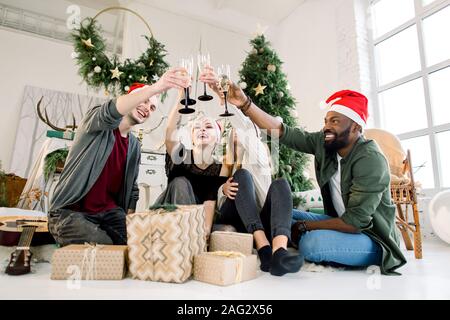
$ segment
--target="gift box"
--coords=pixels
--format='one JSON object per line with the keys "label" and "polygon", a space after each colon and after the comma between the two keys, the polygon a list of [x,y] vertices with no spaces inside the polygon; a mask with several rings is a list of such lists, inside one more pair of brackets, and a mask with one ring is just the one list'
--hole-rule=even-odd
{"label": "gift box", "polygon": [[194,256],[206,251],[206,235],[204,223],[204,207],[200,205],[179,205],[170,210],[164,207],[141,213],[132,214],[127,216],[128,251],[129,269],[130,274],[134,279],[181,283],[185,281],[192,275]]}
{"label": "gift box", "polygon": [[257,270],[257,259],[256,255],[247,255],[237,252],[231,252],[217,251],[215,252],[208,252],[195,256],[194,261],[194,279],[199,281],[222,286],[227,286],[256,278]]}
{"label": "gift box", "polygon": [[70,245],[57,249],[53,254],[51,263],[52,267],[51,280],[63,280],[67,279],[78,280],[118,280],[123,279],[125,272],[127,246],[111,245],[92,245],[87,244],[83,245]]}
{"label": "gift box", "polygon": [[216,231],[211,233],[210,240],[209,251],[226,251],[239,252],[245,255],[251,255],[253,248],[253,236],[250,234],[244,233],[230,232],[220,231]]}

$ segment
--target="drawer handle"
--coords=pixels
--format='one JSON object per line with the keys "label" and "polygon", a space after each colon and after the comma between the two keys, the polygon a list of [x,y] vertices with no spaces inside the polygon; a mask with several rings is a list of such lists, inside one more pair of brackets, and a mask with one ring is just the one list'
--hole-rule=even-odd
{"label": "drawer handle", "polygon": [[148,157],[147,155],[147,160],[152,161],[157,159],[157,157],[153,155],[149,155]]}
{"label": "drawer handle", "polygon": [[152,169],[147,169],[146,171],[146,175],[147,174],[151,175],[156,174],[156,170]]}

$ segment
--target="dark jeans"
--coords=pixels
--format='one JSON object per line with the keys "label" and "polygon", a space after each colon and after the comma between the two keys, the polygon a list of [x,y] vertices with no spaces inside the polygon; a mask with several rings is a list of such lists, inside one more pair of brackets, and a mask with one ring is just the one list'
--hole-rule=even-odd
{"label": "dark jeans", "polygon": [[126,214],[122,208],[116,208],[114,209],[96,214],[90,214],[74,211],[67,209],[61,209],[54,212],[50,212],[48,223],[50,232],[54,237],[56,242],[62,246],[73,244],[83,244],[86,242],[91,243],[111,245],[127,245],[126,218]]}
{"label": "dark jeans", "polygon": [[258,212],[255,189],[252,177],[249,171],[241,169],[234,174],[233,178],[234,182],[239,182],[238,191],[235,200],[227,199],[221,207],[216,223],[223,224],[230,224],[234,226],[238,232],[245,232],[253,234],[256,230],[263,230],[268,240],[280,235],[286,235],[290,240],[291,230],[291,224],[293,204],[290,187],[285,179],[278,179],[273,181],[268,191],[264,205],[260,213]]}

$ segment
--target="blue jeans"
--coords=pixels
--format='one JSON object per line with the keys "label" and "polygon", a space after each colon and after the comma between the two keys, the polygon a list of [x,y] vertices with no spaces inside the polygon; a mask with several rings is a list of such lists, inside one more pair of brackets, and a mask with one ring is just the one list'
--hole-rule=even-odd
{"label": "blue jeans", "polygon": [[[339,265],[357,267],[364,267],[372,265],[380,265],[382,258],[382,251],[380,246],[368,236],[364,234],[355,234],[347,233],[331,230],[313,230],[302,235],[298,245],[299,252],[303,254],[306,260],[316,263],[324,263],[334,265]],[[317,221],[331,219],[332,217],[323,214],[319,214],[304,212],[294,209],[293,212],[293,224],[298,220]]]}

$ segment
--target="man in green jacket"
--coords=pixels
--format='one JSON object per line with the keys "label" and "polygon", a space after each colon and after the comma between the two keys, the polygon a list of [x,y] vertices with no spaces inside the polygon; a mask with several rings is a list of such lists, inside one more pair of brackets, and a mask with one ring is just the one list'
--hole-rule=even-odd
{"label": "man in green jacket", "polygon": [[[322,192],[326,215],[316,214],[293,210],[292,241],[308,261],[359,267],[378,265],[383,274],[394,274],[396,269],[407,263],[399,247],[399,238],[395,223],[395,208],[391,201],[390,190],[390,173],[387,161],[374,141],[365,139],[362,132],[367,119],[367,98],[358,92],[347,90],[337,92],[326,101],[331,107],[326,115],[323,129],[319,132],[309,133],[297,128],[290,128],[256,106],[237,85],[231,84],[228,94],[229,102],[235,105],[257,125],[262,129],[266,129],[272,138],[279,138],[280,142],[296,150],[314,155],[317,180]],[[213,71],[202,75],[201,80],[209,83],[212,88],[216,89]]]}

